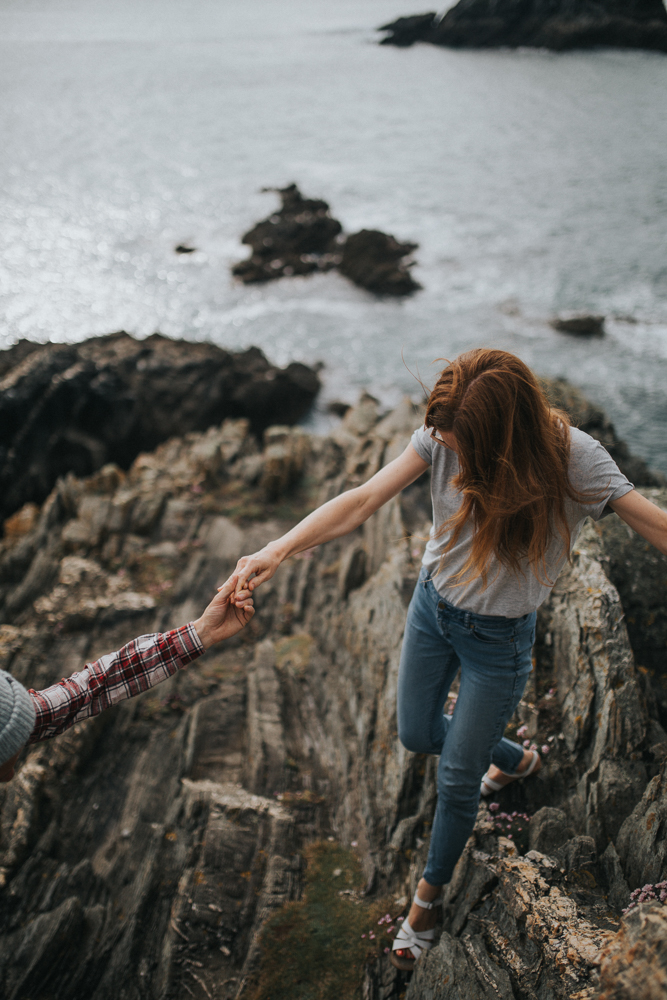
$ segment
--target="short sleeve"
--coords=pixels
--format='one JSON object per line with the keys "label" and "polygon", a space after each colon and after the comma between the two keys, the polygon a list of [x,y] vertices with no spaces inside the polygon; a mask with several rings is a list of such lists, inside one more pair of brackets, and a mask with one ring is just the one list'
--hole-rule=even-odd
{"label": "short sleeve", "polygon": [[430,465],[432,464],[433,454],[433,447],[435,443],[431,435],[429,430],[422,426],[413,432],[411,443],[420,458],[421,458]]}
{"label": "short sleeve", "polygon": [[570,481],[574,488],[590,496],[592,502],[581,504],[582,510],[596,521],[612,512],[608,506],[609,502],[618,499],[635,488],[621,471],[601,443],[586,433],[571,427],[571,450],[569,472]]}

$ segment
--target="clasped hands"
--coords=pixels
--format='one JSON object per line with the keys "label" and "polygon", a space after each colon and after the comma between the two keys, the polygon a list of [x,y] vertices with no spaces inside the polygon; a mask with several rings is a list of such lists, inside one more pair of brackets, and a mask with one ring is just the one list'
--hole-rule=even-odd
{"label": "clasped hands", "polygon": [[238,633],[251,619],[255,612],[251,593],[261,584],[272,577],[282,560],[269,544],[263,549],[254,554],[240,559],[234,572],[218,589],[218,593],[194,624],[202,644],[207,648]]}

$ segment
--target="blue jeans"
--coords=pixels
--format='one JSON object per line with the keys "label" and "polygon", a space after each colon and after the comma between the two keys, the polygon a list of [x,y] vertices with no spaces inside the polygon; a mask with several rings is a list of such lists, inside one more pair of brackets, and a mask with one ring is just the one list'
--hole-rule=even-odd
{"label": "blue jeans", "polygon": [[[479,804],[481,779],[491,762],[507,774],[514,774],[523,757],[523,748],[501,736],[520,699],[532,667],[531,653],[535,635],[535,611],[516,619],[481,615],[459,609],[442,599],[423,569],[409,606],[399,668],[398,689],[398,728],[400,740],[409,751],[440,755],[437,782],[437,802],[427,863],[423,876],[431,886],[446,885],[473,829]],[[452,716],[445,716],[442,711],[451,685],[460,667],[461,674],[458,698]]]}

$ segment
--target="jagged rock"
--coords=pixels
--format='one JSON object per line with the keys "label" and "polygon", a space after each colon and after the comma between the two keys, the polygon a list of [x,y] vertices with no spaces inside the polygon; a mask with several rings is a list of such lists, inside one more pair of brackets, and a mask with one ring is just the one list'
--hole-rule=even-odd
{"label": "jagged rock", "polygon": [[0,517],[7,517],[28,501],[42,503],[58,477],[70,471],[86,476],[111,461],[126,469],[141,451],[150,451],[169,436],[202,430],[228,417],[247,417],[258,435],[271,423],[295,423],[308,411],[320,387],[316,372],[296,362],[283,369],[275,368],[256,347],[235,355],[210,344],[170,340],[157,334],[142,341],[120,333],[71,345],[33,345],[28,349],[24,341],[0,355],[0,370],[5,369],[0,382]]}
{"label": "jagged rock", "polygon": [[661,0],[542,0],[461,0],[441,18],[432,13],[401,18],[378,29],[390,33],[381,43],[405,47],[419,41],[450,47],[471,47],[476,48],[529,46],[559,50],[605,46],[651,49],[667,52],[667,15]]}
{"label": "jagged rock", "polygon": [[280,210],[258,223],[242,237],[242,242],[253,249],[249,259],[234,265],[231,272],[245,283],[263,282],[285,276],[308,274],[318,270],[329,270],[341,261],[340,243],[336,240],[342,232],[341,223],[331,217],[328,204],[322,199],[304,199],[295,183],[283,189],[265,188],[266,192],[274,190],[280,195],[282,203]]}
{"label": "jagged rock", "polygon": [[453,938],[445,932],[436,946],[418,964],[405,996],[407,1000],[476,1000],[514,1000],[515,996],[508,973],[497,966],[487,953],[483,938],[479,935],[466,935],[459,939]]}
{"label": "jagged rock", "polygon": [[[625,613],[628,632],[637,663],[651,675],[655,692],[660,705],[660,715],[663,726],[667,725],[667,556],[661,553],[617,518],[605,518],[597,526],[600,543],[599,559],[607,575],[619,592]],[[663,509],[667,509],[667,489],[653,490],[642,490],[647,497]],[[659,743],[662,737],[656,736],[655,743]]]}
{"label": "jagged rock", "polygon": [[600,858],[600,867],[607,890],[607,900],[610,906],[615,912],[620,914],[628,905],[630,897],[630,890],[626,879],[615,846],[611,842]]}
{"label": "jagged rock", "polygon": [[536,812],[532,817],[529,824],[529,848],[544,854],[550,854],[572,836],[572,831],[568,824],[567,817],[563,810],[545,806]]}
{"label": "jagged rock", "polygon": [[391,295],[406,295],[422,287],[411,277],[409,269],[412,264],[410,257],[419,244],[401,243],[393,237],[376,230],[362,230],[358,233],[348,236],[343,247],[342,258],[339,265],[340,272],[360,286],[378,294]]}
{"label": "jagged rock", "polygon": [[408,258],[419,244],[401,243],[391,236],[376,230],[367,230],[345,237],[340,222],[330,216],[328,203],[320,199],[305,199],[294,183],[283,189],[265,188],[278,192],[282,201],[281,209],[249,230],[242,238],[242,242],[252,247],[251,257],[233,266],[232,273],[246,283],[262,282],[286,276],[303,275],[335,268],[359,286],[377,294],[403,296],[421,288],[408,272],[413,262]]}
{"label": "jagged rock", "polygon": [[660,904],[643,904],[625,918],[617,935],[601,954],[601,990],[597,1000],[661,1000],[667,992],[667,907]]}
{"label": "jagged rock", "polygon": [[565,316],[557,317],[551,320],[551,326],[558,331],[581,336],[603,336],[605,317],[594,315],[580,315]]}
{"label": "jagged rock", "polygon": [[642,798],[633,811],[625,820],[620,831],[615,845],[629,885],[633,889],[648,883],[655,884],[667,878],[667,839],[664,834],[667,829],[667,767],[663,765],[660,773],[652,778],[645,790]]}
{"label": "jagged rock", "polygon": [[[258,614],[241,636],[148,693],[29,751],[13,783],[0,789],[0,875],[0,991],[10,1000],[49,993],[63,1000],[159,1000],[190,995],[242,999],[262,961],[261,931],[271,913],[301,894],[303,846],[328,834],[357,845],[369,891],[406,903],[424,865],[435,796],[435,761],[406,752],[398,742],[395,718],[396,681],[406,608],[415,582],[430,515],[428,481],[424,478],[389,503],[352,535],[289,560],[257,594]],[[601,569],[599,534],[589,527],[541,614],[535,674],[517,716],[534,720],[534,737],[549,746],[541,773],[498,794],[503,809],[531,812],[539,850],[506,835],[486,803],[446,894],[442,943],[417,965],[409,998],[501,996],[593,999],[599,990],[598,969],[618,968],[632,912],[619,923],[625,893],[656,873],[666,850],[663,783],[651,750],[660,734],[645,676],[634,665],[617,592]],[[420,418],[409,400],[380,420],[376,401],[366,395],[328,439],[281,427],[267,431],[262,449],[243,418],[167,441],[123,471],[107,466],[88,479],[61,479],[39,511],[29,510],[0,544],[0,666],[38,689],[141,632],[165,629],[194,617],[242,553],[256,550],[318,504],[366,479],[402,451]],[[396,1000],[406,987],[381,952],[365,971],[368,997]],[[626,997],[643,1000],[652,982],[649,964],[638,963]],[[140,598],[126,621],[128,593]]]}
{"label": "jagged rock", "polygon": [[381,45],[394,45],[398,47],[409,47],[416,42],[429,40],[437,17],[433,11],[422,15],[416,15],[399,18],[382,26],[378,30],[390,33],[380,41]]}

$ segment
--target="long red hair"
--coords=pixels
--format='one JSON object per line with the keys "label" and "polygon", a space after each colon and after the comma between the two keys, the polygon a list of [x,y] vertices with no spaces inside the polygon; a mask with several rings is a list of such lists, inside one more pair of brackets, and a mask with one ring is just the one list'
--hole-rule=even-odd
{"label": "long red hair", "polygon": [[453,483],[463,496],[459,511],[440,527],[436,535],[452,532],[442,560],[456,543],[465,524],[470,521],[474,527],[469,557],[457,576],[459,585],[481,576],[483,585],[487,585],[490,561],[494,555],[504,566],[522,574],[526,561],[538,579],[550,586],[545,555],[557,532],[569,554],[570,532],[565,513],[566,499],[592,503],[596,498],[575,490],[567,477],[570,447],[569,418],[565,412],[551,408],[545,394],[533,373],[518,357],[502,350],[474,349],[459,356],[442,371],[428,401],[425,423],[432,431],[451,432],[455,435],[460,471]]}

